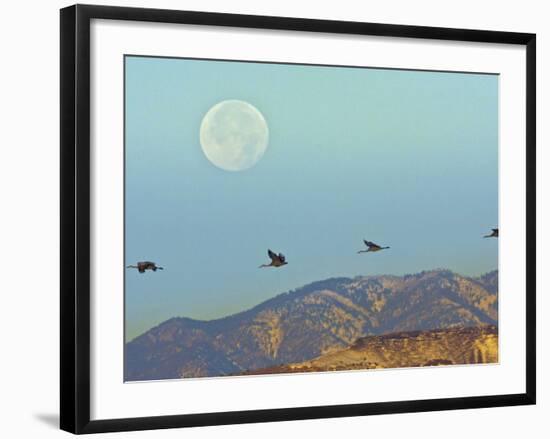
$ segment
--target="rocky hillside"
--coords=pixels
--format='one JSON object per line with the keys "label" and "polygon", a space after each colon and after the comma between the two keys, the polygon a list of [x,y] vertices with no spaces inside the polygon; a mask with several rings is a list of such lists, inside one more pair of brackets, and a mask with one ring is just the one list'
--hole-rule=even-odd
{"label": "rocky hillside", "polygon": [[401,332],[377,336],[370,336],[359,339],[349,348],[321,356],[310,361],[255,370],[244,374],[260,374],[326,371],[431,366],[461,364],[498,363],[498,331],[496,326],[490,325],[477,327],[440,329],[428,331]]}
{"label": "rocky hillside", "polygon": [[126,381],[226,375],[284,364],[303,362],[333,352],[348,348],[359,339],[371,335],[460,327],[470,327],[497,323],[498,297],[498,272],[491,272],[479,278],[467,278],[446,270],[435,270],[407,276],[374,276],[350,278],[335,278],[313,283],[293,291],[281,294],[249,310],[217,320],[199,321],[186,318],[173,318],[150,330],[126,344],[125,377]]}

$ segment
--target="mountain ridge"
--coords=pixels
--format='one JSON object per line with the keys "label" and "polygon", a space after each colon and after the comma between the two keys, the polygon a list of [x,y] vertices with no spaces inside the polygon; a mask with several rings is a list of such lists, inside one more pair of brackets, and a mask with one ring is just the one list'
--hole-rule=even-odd
{"label": "mountain ridge", "polygon": [[348,348],[323,355],[319,357],[300,363],[282,365],[246,372],[245,375],[258,375],[284,373],[320,372],[343,370],[358,370],[388,368],[421,367],[432,366],[466,364],[498,363],[498,329],[494,324],[474,327],[438,329],[429,331],[421,331],[401,332],[360,338]]}
{"label": "mountain ridge", "polygon": [[275,296],[247,310],[214,320],[197,320],[184,317],[174,317],[147,331],[126,344],[125,380],[167,379],[171,378],[225,375],[287,363],[296,363],[309,360],[325,353],[347,347],[361,337],[399,331],[426,330],[459,326],[475,326],[498,323],[498,271],[493,271],[476,278],[469,278],[444,269],[438,269],[403,276],[381,275],[331,278],[314,282]]}
{"label": "mountain ridge", "polygon": [[424,270],[415,274],[394,275],[390,274],[360,275],[352,277],[333,277],[311,282],[297,288],[283,292],[254,305],[247,309],[224,316],[210,319],[197,319],[185,316],[173,316],[162,322],[153,326],[144,332],[125,342],[130,343],[144,334],[169,322],[175,320],[184,320],[198,324],[219,322],[246,314],[266,305],[279,298],[296,293],[301,293],[303,289],[327,282],[336,281],[354,281],[358,279],[363,280],[374,278],[405,278],[413,276],[417,276],[425,273],[448,272],[475,281],[487,276],[491,276],[499,272],[497,270],[493,270],[476,277],[467,276],[456,273],[449,269],[441,268],[437,268],[430,270]]}

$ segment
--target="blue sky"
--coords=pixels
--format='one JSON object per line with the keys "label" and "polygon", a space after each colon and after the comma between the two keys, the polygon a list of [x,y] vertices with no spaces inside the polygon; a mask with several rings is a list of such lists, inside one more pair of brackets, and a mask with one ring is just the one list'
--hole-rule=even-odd
{"label": "blue sky", "polygon": [[[164,271],[140,275],[136,270],[126,270],[126,334],[128,340],[174,315],[207,320],[244,310],[275,295],[317,280],[338,276],[411,273],[434,268],[447,268],[466,275],[477,275],[498,268],[498,242],[480,237],[498,224],[498,76],[472,74],[154,58],[126,57],[125,122],[125,189],[126,265],[150,259],[165,267]],[[227,98],[249,102],[263,114],[269,129],[269,142],[264,157],[251,169],[230,173],[211,164],[202,151],[198,135],[202,119],[211,107]],[[268,262],[267,247],[286,254],[289,265],[279,269],[257,269],[260,264]],[[392,248],[382,253],[357,255],[364,238]]]}

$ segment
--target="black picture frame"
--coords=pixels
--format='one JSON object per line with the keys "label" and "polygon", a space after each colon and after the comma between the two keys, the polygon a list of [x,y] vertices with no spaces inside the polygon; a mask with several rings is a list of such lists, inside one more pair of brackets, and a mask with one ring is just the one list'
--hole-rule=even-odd
{"label": "black picture frame", "polygon": [[[61,204],[61,279],[60,296],[61,318],[60,423],[61,429],[77,434],[182,427],[339,417],[535,404],[536,398],[536,290],[535,172],[536,116],[536,34],[352,22],[184,11],[85,5],[75,5],[60,10],[60,58]],[[526,146],[527,150],[526,267],[526,392],[515,394],[406,401],[227,412],[157,416],[121,419],[90,420],[90,132],[90,23],[92,19],[122,20],[316,32],[509,44],[526,46]]]}

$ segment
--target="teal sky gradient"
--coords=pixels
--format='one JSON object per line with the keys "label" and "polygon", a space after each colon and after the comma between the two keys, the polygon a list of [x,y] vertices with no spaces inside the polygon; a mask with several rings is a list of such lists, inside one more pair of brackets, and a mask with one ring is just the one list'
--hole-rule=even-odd
{"label": "teal sky gradient", "polygon": [[[126,270],[126,337],[130,339],[174,315],[207,320],[244,310],[271,297],[313,281],[338,276],[411,273],[434,268],[447,268],[466,275],[478,275],[498,267],[498,241],[480,238],[498,224],[498,76],[492,75],[154,58],[125,57],[125,179],[126,265],[149,259],[165,267],[164,271],[139,275],[136,270]],[[249,102],[263,114],[269,127],[269,143],[266,153],[256,166],[241,172],[230,172],[217,168],[206,159],[199,142],[199,128],[203,117],[214,104],[231,98]],[[257,269],[260,264],[268,262],[267,247],[286,254],[289,265],[279,269]],[[357,255],[364,238],[392,248],[382,253]]]}

